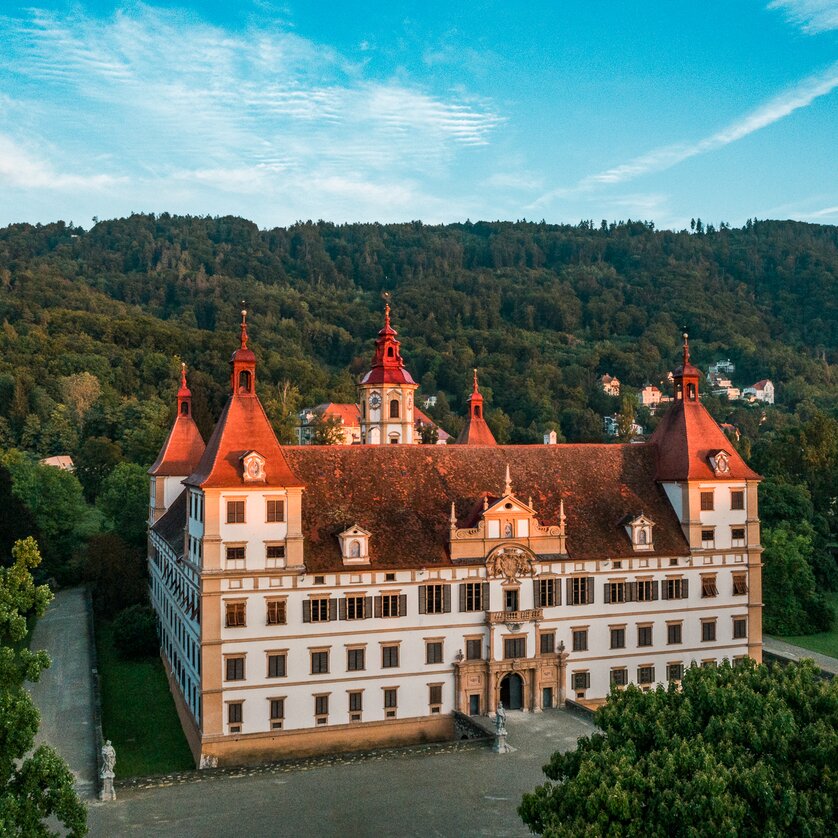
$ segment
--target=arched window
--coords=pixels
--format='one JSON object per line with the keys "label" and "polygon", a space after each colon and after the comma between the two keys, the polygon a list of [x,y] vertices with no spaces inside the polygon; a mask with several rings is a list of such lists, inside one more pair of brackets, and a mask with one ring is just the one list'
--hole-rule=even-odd
{"label": "arched window", "polygon": [[398,399],[391,399],[390,404],[389,414],[390,418],[399,418],[400,414],[400,405]]}
{"label": "arched window", "polygon": [[242,370],[239,375],[239,391],[250,392],[251,386],[251,375],[250,371],[246,370]]}
{"label": "arched window", "polygon": [[362,399],[361,406],[361,410],[362,418],[366,418],[366,401]]}
{"label": "arched window", "polygon": [[361,546],[359,540],[354,540],[350,543],[349,552],[349,557],[354,558],[359,558],[361,554]]}
{"label": "arched window", "polygon": [[504,537],[514,537],[513,525],[511,522],[506,522],[504,529]]}
{"label": "arched window", "polygon": [[185,401],[181,403],[181,409],[180,411],[183,416],[189,415],[189,403]]}
{"label": "arched window", "polygon": [[475,405],[473,411],[474,409],[474,417],[476,418],[480,418],[481,416],[481,406],[479,405]]}
{"label": "arched window", "polygon": [[394,357],[394,348],[390,345],[387,349],[387,357]]}
{"label": "arched window", "polygon": [[688,398],[692,401],[696,400],[696,386],[690,382],[688,385]]}
{"label": "arched window", "polygon": [[683,391],[682,386],[680,383],[676,385],[675,391],[676,399],[680,399],[679,400],[683,398]]}

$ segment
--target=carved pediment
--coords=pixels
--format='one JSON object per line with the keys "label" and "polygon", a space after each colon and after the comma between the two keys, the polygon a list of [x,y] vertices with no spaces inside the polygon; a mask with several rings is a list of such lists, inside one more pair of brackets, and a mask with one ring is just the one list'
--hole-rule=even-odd
{"label": "carved pediment", "polygon": [[509,581],[516,580],[525,576],[533,576],[535,572],[533,564],[534,556],[529,550],[516,545],[504,545],[492,551],[487,558],[487,573],[490,578],[502,578]]}

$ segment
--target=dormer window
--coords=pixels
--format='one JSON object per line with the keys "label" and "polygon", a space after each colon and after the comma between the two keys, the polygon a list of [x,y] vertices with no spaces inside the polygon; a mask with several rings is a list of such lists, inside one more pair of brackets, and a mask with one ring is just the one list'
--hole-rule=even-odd
{"label": "dormer window", "polygon": [[343,562],[346,565],[369,564],[369,545],[370,533],[356,524],[339,534],[338,538],[340,543]]}
{"label": "dormer window", "polygon": [[653,540],[653,532],[654,522],[642,514],[634,516],[628,516],[624,521],[625,529],[635,551],[650,551],[654,549]]}
{"label": "dormer window", "polygon": [[710,464],[713,469],[716,476],[724,476],[729,474],[730,470],[729,460],[730,456],[727,451],[721,450],[712,453],[709,459]]}
{"label": "dormer window", "polygon": [[266,478],[265,471],[265,458],[257,452],[253,451],[249,451],[244,454],[241,459],[242,463],[243,478],[245,482],[264,482]]}

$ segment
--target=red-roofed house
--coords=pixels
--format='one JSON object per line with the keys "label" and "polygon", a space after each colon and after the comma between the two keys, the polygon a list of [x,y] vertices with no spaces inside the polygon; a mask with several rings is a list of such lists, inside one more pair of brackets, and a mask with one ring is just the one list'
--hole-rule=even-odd
{"label": "red-roofed house", "polygon": [[[566,696],[592,703],[603,699],[614,685],[678,682],[688,666],[761,654],[761,568],[756,487],[759,477],[746,465],[698,400],[699,371],[691,365],[685,340],[683,365],[674,372],[674,403],[647,444],[497,445],[485,422],[475,375],[467,427],[456,446],[390,445],[279,446],[255,392],[256,366],[243,319],[241,345],[232,358],[231,394],[208,445],[183,482],[185,488],[150,527],[149,573],[152,602],[160,619],[161,651],[183,727],[199,767],[454,738],[454,714],[493,714],[501,702],[508,712],[563,707]],[[409,441],[404,422],[415,422],[412,378],[405,372],[388,316],[379,337],[374,369],[362,380],[361,434]],[[152,481],[172,455],[165,446]],[[399,409],[381,409],[395,398]]]}
{"label": "red-roofed house", "polygon": [[774,385],[769,379],[764,379],[757,382],[750,387],[745,387],[742,393],[743,397],[752,401],[759,401],[764,403],[773,405],[775,397]]}

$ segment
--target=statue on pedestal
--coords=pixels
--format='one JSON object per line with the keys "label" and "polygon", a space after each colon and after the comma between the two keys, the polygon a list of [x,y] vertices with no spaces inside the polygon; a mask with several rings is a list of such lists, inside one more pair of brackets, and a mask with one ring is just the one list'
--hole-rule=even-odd
{"label": "statue on pedestal", "polygon": [[114,770],[116,762],[116,756],[115,751],[110,740],[107,739],[101,750],[102,768],[100,774],[100,778],[102,782],[102,787],[100,793],[100,800],[115,800],[116,796],[113,784],[115,776]]}
{"label": "statue on pedestal", "polygon": [[506,743],[507,731],[505,726],[506,718],[506,714],[502,702],[499,702],[496,710],[495,725],[496,730],[495,741],[492,748],[493,752],[500,754],[510,753],[514,750]]}

